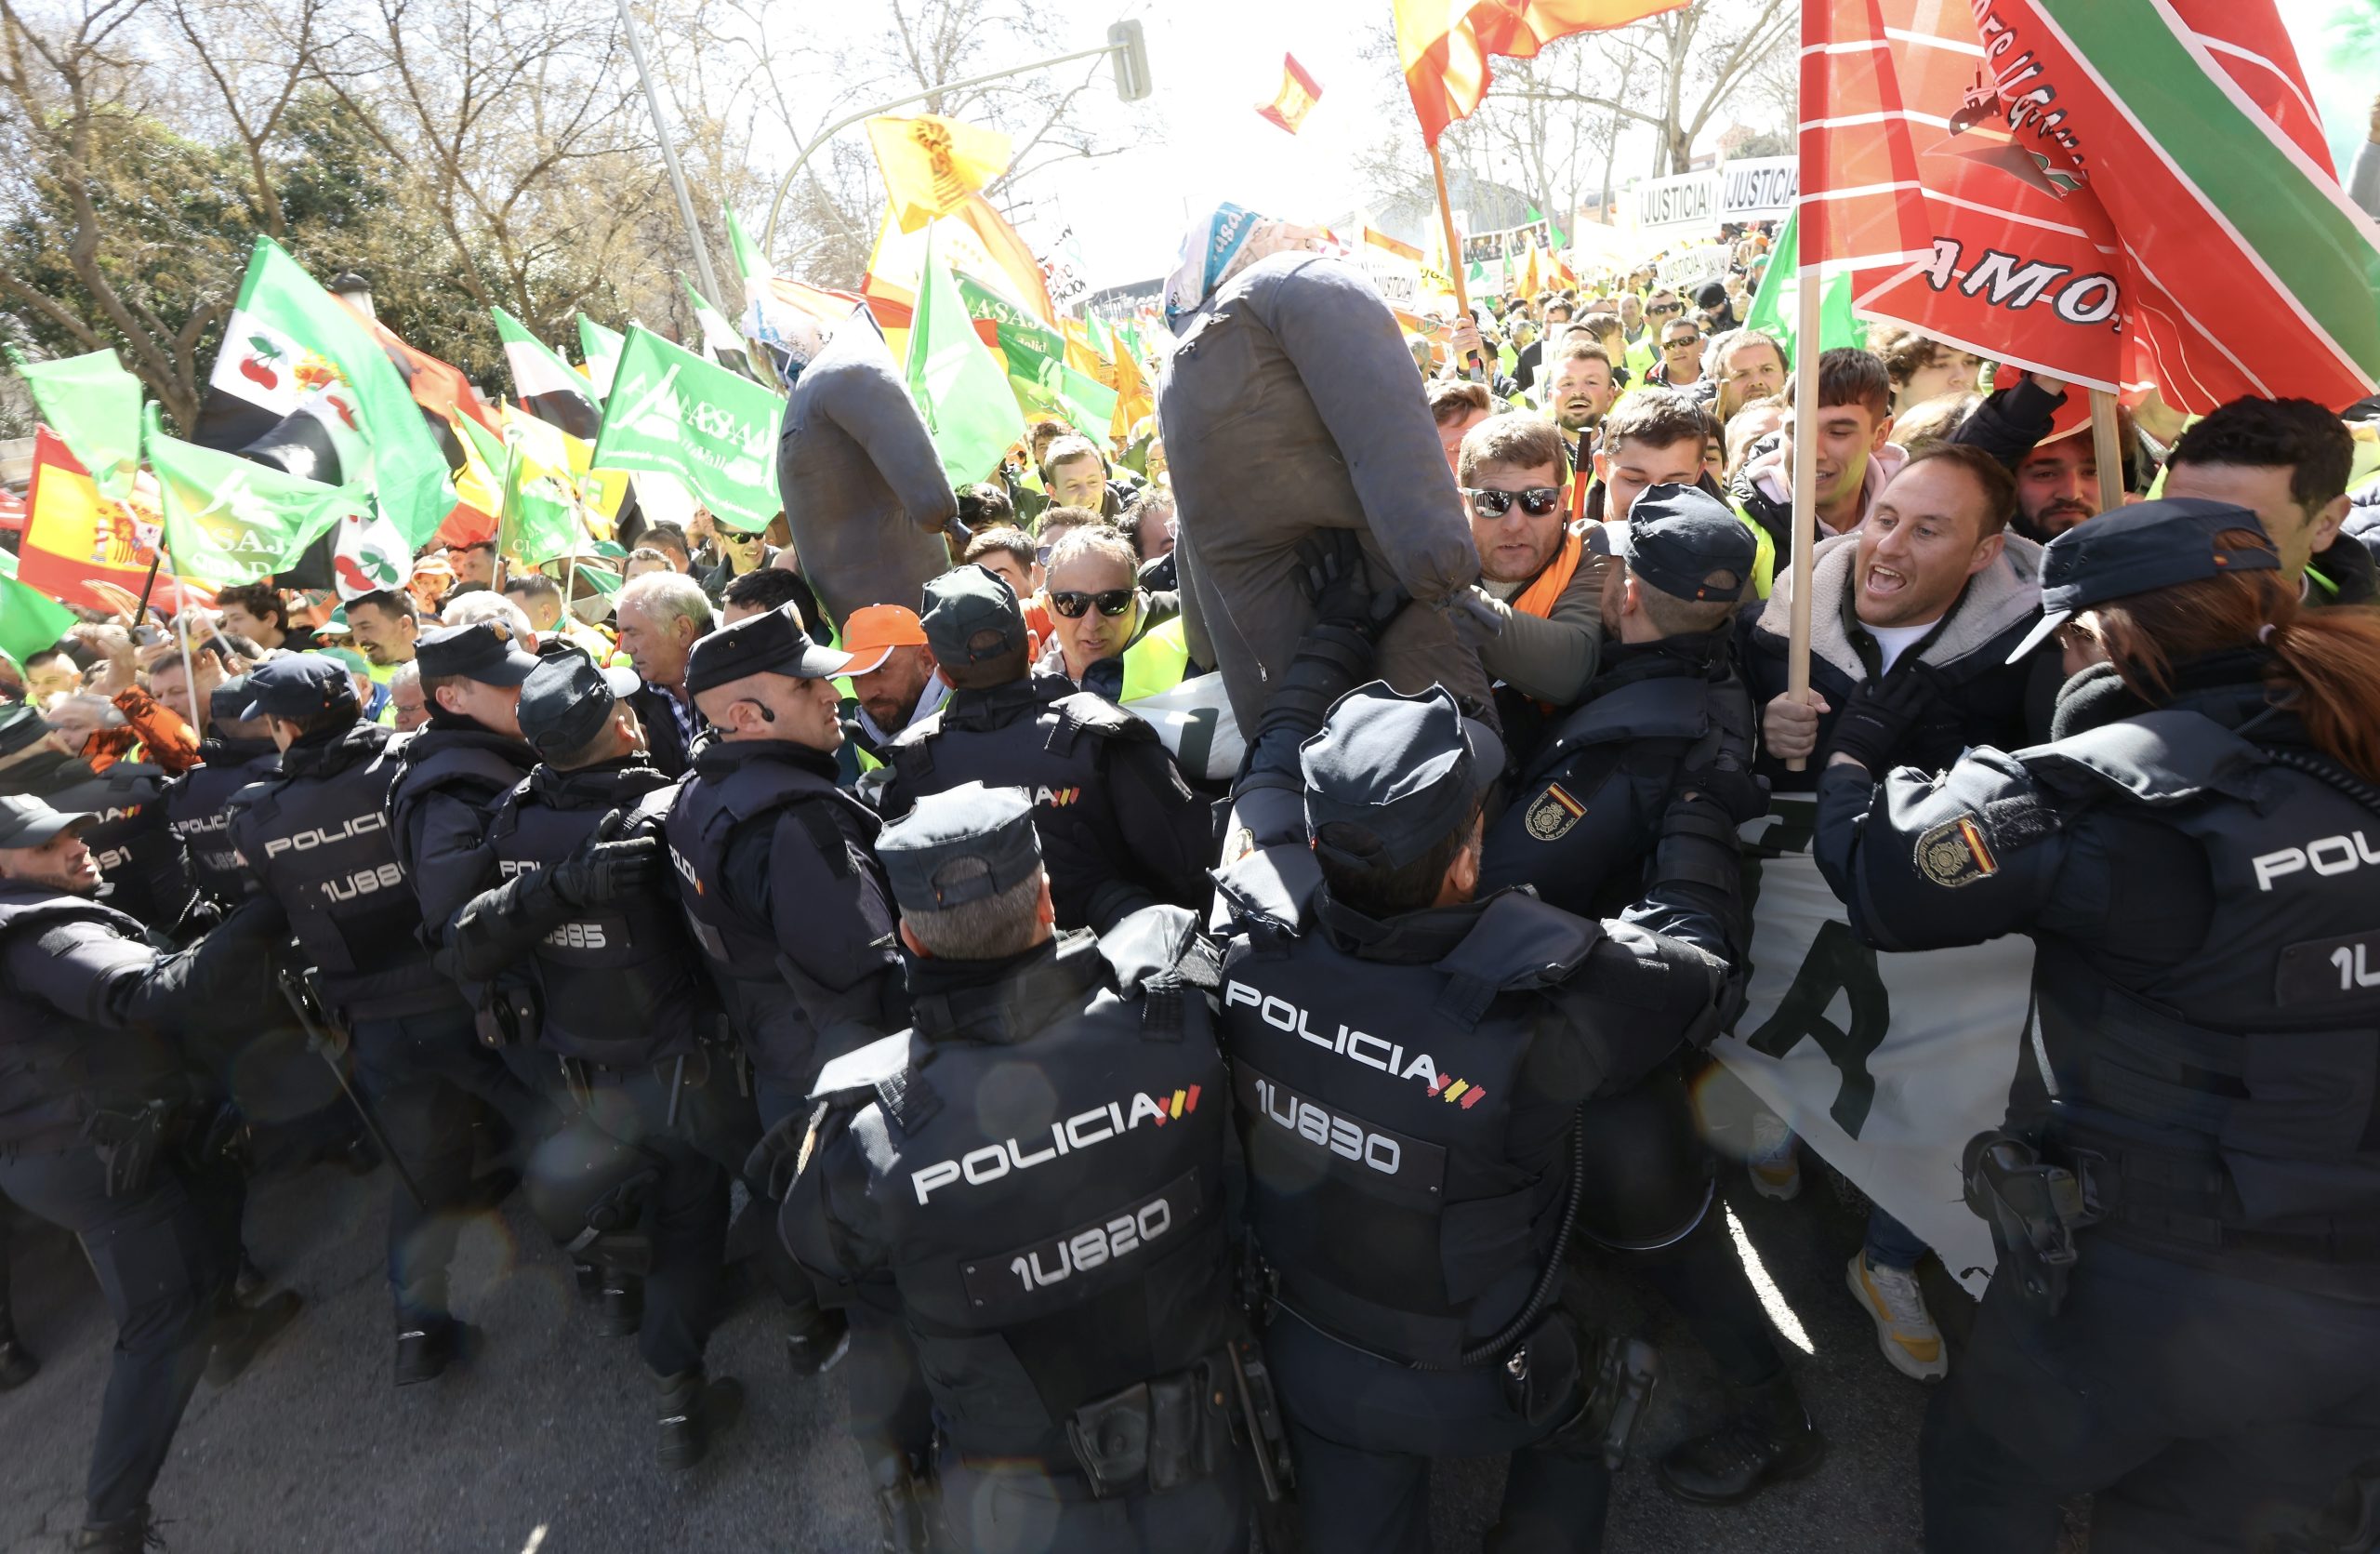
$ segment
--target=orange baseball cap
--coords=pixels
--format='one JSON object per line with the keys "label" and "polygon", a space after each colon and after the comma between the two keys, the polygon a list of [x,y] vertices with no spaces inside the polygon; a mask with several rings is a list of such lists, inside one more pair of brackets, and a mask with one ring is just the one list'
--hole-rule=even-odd
{"label": "orange baseball cap", "polygon": [[907,645],[927,645],[927,638],[918,615],[913,610],[894,604],[876,604],[856,610],[846,619],[840,647],[853,658],[844,674],[866,674],[881,666],[893,648]]}

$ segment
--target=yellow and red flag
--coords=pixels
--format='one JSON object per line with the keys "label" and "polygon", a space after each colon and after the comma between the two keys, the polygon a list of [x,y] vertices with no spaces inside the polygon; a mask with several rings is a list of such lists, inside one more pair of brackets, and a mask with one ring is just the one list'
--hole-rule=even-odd
{"label": "yellow and red flag", "polygon": [[1400,65],[1420,120],[1425,143],[1434,147],[1446,126],[1475,111],[1490,82],[1489,57],[1534,58],[1546,43],[1572,33],[1613,28],[1684,6],[1687,0],[1395,0],[1394,15]]}
{"label": "yellow and red flag", "polygon": [[19,558],[18,580],[68,604],[104,611],[116,607],[109,597],[95,591],[92,584],[112,584],[139,595],[156,558],[163,523],[154,479],[143,471],[122,499],[102,495],[89,472],[45,425],[37,428],[25,528]]}
{"label": "yellow and red flag", "polygon": [[[1058,315],[1048,291],[1046,276],[1025,241],[981,194],[973,194],[933,226],[943,260],[956,273],[966,274],[998,290],[1032,316],[1053,327]],[[889,210],[863,283],[863,292],[879,325],[889,333],[907,330],[923,266],[926,234],[905,232]]]}
{"label": "yellow and red flag", "polygon": [[1283,80],[1276,98],[1269,102],[1257,105],[1257,113],[1289,133],[1296,134],[1322,94],[1322,88],[1292,55],[1285,53],[1283,60]]}
{"label": "yellow and red flag", "polygon": [[866,130],[889,192],[891,210],[902,232],[917,232],[935,219],[951,213],[1008,169],[1013,153],[1011,137],[998,130],[929,114],[909,118],[879,116],[867,120]]}

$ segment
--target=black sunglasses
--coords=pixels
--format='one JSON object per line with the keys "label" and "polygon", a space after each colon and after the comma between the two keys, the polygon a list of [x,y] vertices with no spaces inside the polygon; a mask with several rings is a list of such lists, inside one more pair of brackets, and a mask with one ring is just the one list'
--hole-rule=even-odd
{"label": "black sunglasses", "polygon": [[1673,304],[1671,305],[1655,305],[1649,308],[1648,312],[1651,316],[1657,317],[1680,314],[1683,311],[1682,305]]}
{"label": "black sunglasses", "polygon": [[1703,338],[1699,335],[1678,338],[1664,342],[1664,349],[1677,349],[1698,345]]}
{"label": "black sunglasses", "polygon": [[1133,604],[1136,590],[1127,588],[1101,591],[1095,594],[1074,591],[1056,591],[1051,594],[1051,604],[1059,616],[1071,619],[1080,618],[1095,604],[1101,614],[1110,618],[1121,616]]}
{"label": "black sunglasses", "polygon": [[1525,512],[1532,516],[1543,516],[1557,511],[1563,493],[1559,487],[1536,487],[1518,492],[1487,488],[1462,488],[1462,493],[1483,515],[1499,518],[1508,511],[1514,500],[1518,498]]}

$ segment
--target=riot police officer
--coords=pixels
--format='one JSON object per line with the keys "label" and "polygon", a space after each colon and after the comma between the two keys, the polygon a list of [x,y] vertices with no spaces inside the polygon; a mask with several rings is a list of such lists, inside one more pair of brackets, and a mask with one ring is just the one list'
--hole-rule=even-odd
{"label": "riot police officer", "polygon": [[[304,1032],[278,994],[275,965],[260,960],[250,970],[257,996],[193,1011],[185,1037],[186,1050],[240,1110],[248,1129],[250,1165],[260,1172],[318,1161],[332,1161],[359,1175],[377,1167],[379,1154],[335,1079],[304,1048]],[[243,674],[216,686],[209,698],[209,736],[200,746],[201,763],[174,779],[161,801],[165,822],[184,848],[200,904],[194,921],[230,910],[256,891],[256,880],[231,837],[233,796],[276,771],[279,752],[261,724],[240,718],[250,699],[247,677]],[[252,1011],[260,1005],[268,1014],[259,1021]]]}
{"label": "riot police officer", "polygon": [[351,679],[341,664],[317,654],[271,659],[251,673],[245,719],[264,721],[281,754],[277,774],[238,795],[231,836],[264,892],[282,903],[328,1014],[351,1036],[355,1074],[403,1170],[390,1198],[390,1274],[396,1312],[395,1381],[401,1386],[435,1379],[468,1348],[470,1333],[450,1311],[446,1276],[463,1214],[485,1204],[490,1194],[473,1180],[475,1121],[486,1107],[524,1141],[542,1136],[550,1112],[478,1038],[472,1012],[451,980],[436,971],[419,933],[424,915],[395,853],[385,807],[397,774],[396,739],[386,727],[364,722]]}
{"label": "riot police officer", "polygon": [[1496,1547],[1599,1547],[1608,1480],[1650,1377],[1650,1352],[1630,1340],[1584,1338],[1555,1304],[1574,1229],[1633,1241],[1656,1220],[1700,1214],[1702,1198],[1649,1207],[1613,1189],[1633,1171],[1637,1129],[1596,1127],[1588,1103],[1625,1107],[1637,1082],[1718,1029],[1726,968],[1700,950],[1623,923],[1584,921],[1513,890],[1475,899],[1482,802],[1504,762],[1495,736],[1463,718],[1445,688],[1402,697],[1376,681],[1342,697],[1301,755],[1310,849],[1275,844],[1246,856],[1218,874],[1237,922],[1222,973],[1222,1018],[1249,1169],[1251,1239],[1275,1293],[1265,1346],[1292,1429],[1307,1541],[1314,1549],[1420,1550],[1426,1536],[1428,1460],[1447,1454],[1513,1453]]}
{"label": "riot police officer", "polygon": [[429,722],[399,748],[399,767],[387,801],[390,840],[422,910],[422,931],[435,949],[443,942],[456,913],[492,882],[495,872],[486,830],[489,814],[537,764],[536,752],[521,738],[517,714],[520,688],[540,660],[513,641],[509,629],[498,620],[435,629],[418,638],[416,659],[430,711]]}
{"label": "riot police officer", "polygon": [[2069,668],[2048,743],[2011,753],[1977,749],[1938,777],[1889,766],[1935,691],[1924,677],[1895,675],[1864,689],[1844,711],[1818,792],[1817,855],[1868,943],[1911,950],[2023,932],[2035,941],[2036,1074],[2020,1068],[2006,1125],[1967,1145],[1965,1197],[1990,1224],[2001,1254],[1965,1354],[1930,1409],[1922,1452],[1928,1547],[2017,1554],[2056,1545],[2061,1496],[2092,1491],[2094,1551],[2365,1548],[2380,1490],[2380,1137],[2372,1103],[2380,1058],[2380,952],[2371,865],[2380,855],[2380,628],[2348,611],[2307,611],[2254,512],[2213,500],[2166,499],[2113,511],[2067,531],[2046,549],[2039,639],[2059,632]]}
{"label": "riot police officer", "polygon": [[940,710],[906,728],[886,750],[892,774],[883,791],[882,812],[897,818],[919,797],[972,781],[1024,789],[1033,800],[1061,926],[1104,930],[1133,911],[1157,902],[1202,907],[1210,894],[1204,871],[1212,850],[1210,805],[1190,790],[1153,727],[1098,695],[1075,690],[1063,677],[1032,673],[1025,618],[1009,583],[981,564],[957,567],[927,584],[920,617],[936,661],[954,689]]}
{"label": "riot police officer", "polygon": [[508,1034],[551,1065],[569,1121],[530,1157],[523,1193],[549,1232],[575,1257],[641,1274],[639,1348],[661,1391],[659,1461],[670,1470],[694,1467],[741,1404],[735,1381],[706,1378],[702,1355],[712,1322],[729,1217],[728,1183],[759,1136],[751,1101],[742,1092],[715,998],[664,880],[657,830],[673,785],[644,758],[641,729],[625,699],[639,684],[628,671],[606,671],[575,650],[547,657],[521,686],[517,725],[544,761],[497,806],[487,831],[501,883],[468,902],[452,926],[453,960],[466,980],[486,980],[517,963],[525,968],[522,997],[507,992],[502,1013]]}
{"label": "riot police officer", "polygon": [[173,934],[204,925],[184,923],[193,899],[190,870],[180,841],[168,828],[161,802],[170,779],[160,767],[144,762],[116,761],[97,773],[86,760],[41,745],[49,727],[37,711],[27,705],[0,711],[0,793],[37,796],[56,808],[91,817],[82,834],[102,873],[104,902],[158,932]]}
{"label": "riot police officer", "polygon": [[166,823],[186,850],[195,888],[203,898],[225,909],[237,904],[255,889],[255,879],[230,839],[231,800],[241,789],[269,777],[277,764],[279,752],[262,725],[241,718],[250,699],[246,675],[224,681],[210,694],[208,736],[200,746],[201,763],[174,780],[164,800]]}
{"label": "riot police officer", "polygon": [[[1753,774],[1753,707],[1731,657],[1732,619],[1752,577],[1757,549],[1751,530],[1719,500],[1697,487],[1667,483],[1646,488],[1623,518],[1590,532],[1589,548],[1619,559],[1605,581],[1606,647],[1601,667],[1578,706],[1558,717],[1514,783],[1515,800],[1486,831],[1480,890],[1527,883],[1542,899],[1583,916],[1614,915],[1695,944],[1745,974],[1750,934],[1735,828],[1766,810],[1765,788]],[[1700,1196],[1706,1208],[1686,1230],[1657,1223],[1651,1244],[1608,1246],[1684,1316],[1731,1388],[1733,1406],[1716,1432],[1682,1442],[1658,1465],[1664,1488],[1697,1504],[1731,1504],[1818,1466],[1825,1449],[1784,1369],[1783,1356],[1708,1189],[1712,1162],[1699,1148],[1685,1092],[1664,1073],[1646,1087],[1636,1121],[1671,1148],[1647,1149],[1631,1191],[1651,1201]],[[1648,892],[1691,902],[1686,910],[1636,906]],[[1656,1162],[1676,1168],[1683,1178],[1657,1189],[1647,1178]],[[1709,795],[1709,804],[1679,802],[1686,790]]]}
{"label": "riot police officer", "polygon": [[87,1486],[87,1519],[73,1547],[137,1554],[149,1535],[148,1493],[164,1464],[181,1415],[202,1376],[226,1386],[298,1312],[300,1297],[285,1290],[250,1308],[229,1297],[238,1260],[239,1176],[224,1163],[218,1111],[194,1096],[172,1039],[191,1008],[241,992],[241,963],[270,955],[284,926],[278,907],[263,901],[239,911],[192,950],[166,956],[149,945],[138,922],[91,899],[100,877],[81,833],[89,823],[27,796],[0,797],[0,1019],[7,1031],[7,1061],[0,1069],[0,1192],[40,1217],[77,1234],[93,1264],[118,1333]]}
{"label": "riot police officer", "polygon": [[[879,823],[874,812],[837,786],[840,707],[830,677],[844,671],[849,656],[815,644],[786,606],[714,631],[695,644],[688,662],[686,686],[713,732],[668,810],[664,831],[687,922],[751,1069],[760,1124],[766,1128],[800,1110],[823,1059],[908,1022],[890,899],[873,848]],[[794,1319],[787,1349],[797,1372],[814,1374],[841,1355],[847,1335],[840,1316],[819,1310],[804,1278],[780,1256],[769,1271]],[[772,1236],[764,1256],[782,1252]]]}
{"label": "riot police officer", "polygon": [[1030,807],[1016,792],[972,783],[925,798],[878,839],[910,953],[915,1027],[828,1065],[819,1082],[825,1107],[781,1220],[789,1245],[820,1280],[897,1312],[919,1355],[941,1435],[937,1468],[943,1543],[951,1549],[1219,1551],[1246,1547],[1246,1521],[1231,1454],[1232,1379],[1224,1154],[1225,1082],[1206,998],[1214,963],[1187,910],[1158,906],[1132,915],[1105,936],[1059,931]]}

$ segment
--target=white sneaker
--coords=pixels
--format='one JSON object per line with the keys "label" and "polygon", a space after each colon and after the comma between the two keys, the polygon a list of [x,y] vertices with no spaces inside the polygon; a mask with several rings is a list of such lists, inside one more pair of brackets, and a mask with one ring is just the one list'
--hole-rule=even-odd
{"label": "white sneaker", "polygon": [[1948,1375],[1947,1348],[1926,1307],[1914,1271],[1870,1266],[1863,1252],[1855,1254],[1847,1268],[1847,1285],[1875,1323],[1880,1349],[1894,1368],[1915,1380],[1938,1380]]}
{"label": "white sneaker", "polygon": [[1791,1201],[1798,1196],[1802,1186],[1795,1136],[1783,1121],[1764,1109],[1754,1114],[1752,1121],[1752,1148],[1746,1161],[1752,1186],[1761,1196],[1778,1201]]}

